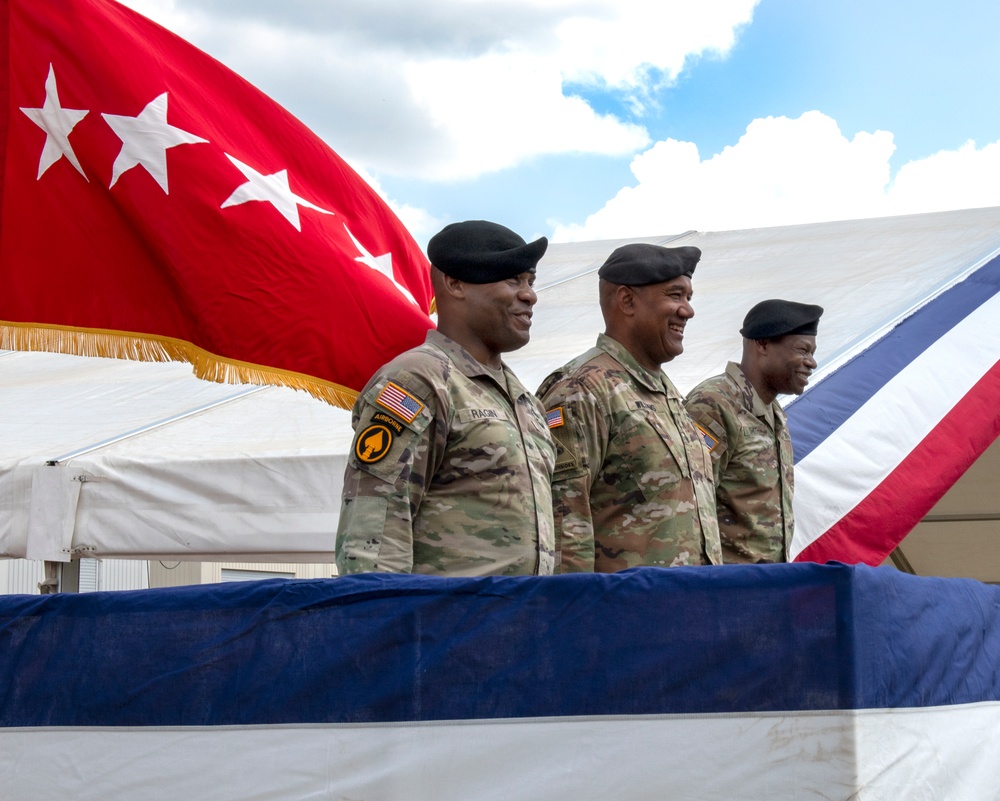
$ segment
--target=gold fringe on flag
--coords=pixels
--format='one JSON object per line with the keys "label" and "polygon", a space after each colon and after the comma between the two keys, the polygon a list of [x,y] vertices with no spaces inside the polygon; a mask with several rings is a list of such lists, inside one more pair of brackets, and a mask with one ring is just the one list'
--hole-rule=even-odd
{"label": "gold fringe on flag", "polygon": [[195,377],[219,383],[283,386],[307,392],[316,398],[339,408],[351,409],[359,393],[344,386],[300,373],[248,363],[215,355],[183,340],[146,334],[0,321],[0,349],[18,351],[38,351],[129,360],[159,362],[175,361],[191,363]]}

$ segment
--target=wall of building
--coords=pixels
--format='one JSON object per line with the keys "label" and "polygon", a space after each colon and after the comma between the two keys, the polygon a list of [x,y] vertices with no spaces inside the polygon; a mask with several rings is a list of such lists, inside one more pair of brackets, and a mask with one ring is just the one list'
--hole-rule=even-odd
{"label": "wall of building", "polygon": [[[335,564],[224,563],[106,559],[102,560],[83,559],[62,565],[62,592],[77,592],[127,590],[218,583],[226,581],[272,578],[300,578],[304,579],[327,578],[337,575]],[[44,563],[36,560],[0,560],[0,594],[39,594],[39,584],[44,578]]]}

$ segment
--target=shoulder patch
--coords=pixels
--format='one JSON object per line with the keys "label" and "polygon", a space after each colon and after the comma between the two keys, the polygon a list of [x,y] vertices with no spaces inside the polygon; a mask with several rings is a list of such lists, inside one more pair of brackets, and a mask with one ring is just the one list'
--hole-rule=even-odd
{"label": "shoulder patch", "polygon": [[376,423],[381,423],[393,429],[397,435],[401,435],[404,429],[402,423],[401,423],[393,417],[382,412],[377,412],[372,415],[371,422]]}
{"label": "shoulder patch", "polygon": [[388,426],[381,424],[375,424],[367,427],[356,437],[355,452],[357,457],[362,463],[370,464],[380,461],[388,452],[393,442],[393,433]]}
{"label": "shoulder patch", "polygon": [[711,453],[718,444],[718,440],[700,425],[696,423],[695,425],[701,435],[703,442]]}
{"label": "shoulder patch", "polygon": [[400,416],[406,423],[411,423],[424,408],[424,404],[414,396],[390,380],[376,398],[376,403]]}
{"label": "shoulder patch", "polygon": [[564,419],[562,407],[560,406],[546,412],[546,421],[550,429],[559,427],[564,425]]}
{"label": "shoulder patch", "polygon": [[569,455],[556,462],[553,475],[555,479],[561,473],[576,468],[578,465],[578,460],[573,456]]}

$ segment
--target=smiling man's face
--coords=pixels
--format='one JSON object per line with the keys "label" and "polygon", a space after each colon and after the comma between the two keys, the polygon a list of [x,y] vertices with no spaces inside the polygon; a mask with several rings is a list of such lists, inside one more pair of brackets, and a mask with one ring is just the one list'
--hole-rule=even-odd
{"label": "smiling man's face", "polygon": [[791,334],[767,342],[766,354],[761,363],[761,373],[766,384],[776,394],[802,394],[808,384],[811,375],[818,365],[814,357],[816,349],[816,336],[800,334]]}
{"label": "smiling man's face", "polygon": [[639,363],[651,370],[657,370],[662,364],[671,360],[683,352],[683,341],[686,322],[695,315],[691,304],[692,292],[691,278],[683,275],[668,281],[633,288],[635,299],[635,313],[632,343],[638,352],[633,353]]}

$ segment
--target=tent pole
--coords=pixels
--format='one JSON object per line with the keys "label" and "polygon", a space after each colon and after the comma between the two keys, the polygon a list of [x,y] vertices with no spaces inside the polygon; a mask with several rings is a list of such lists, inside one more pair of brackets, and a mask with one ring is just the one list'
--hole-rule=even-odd
{"label": "tent pole", "polygon": [[38,585],[40,594],[44,595],[70,592],[74,593],[79,592],[80,579],[79,560],[68,562],[44,561],[44,579]]}
{"label": "tent pole", "polygon": [[889,555],[892,562],[895,567],[902,572],[907,573],[912,575],[916,575],[915,571],[907,558],[902,551],[901,547],[897,546]]}
{"label": "tent pole", "polygon": [[39,591],[41,595],[55,594],[60,591],[60,584],[62,563],[58,562],[44,561],[44,578],[38,585]]}

